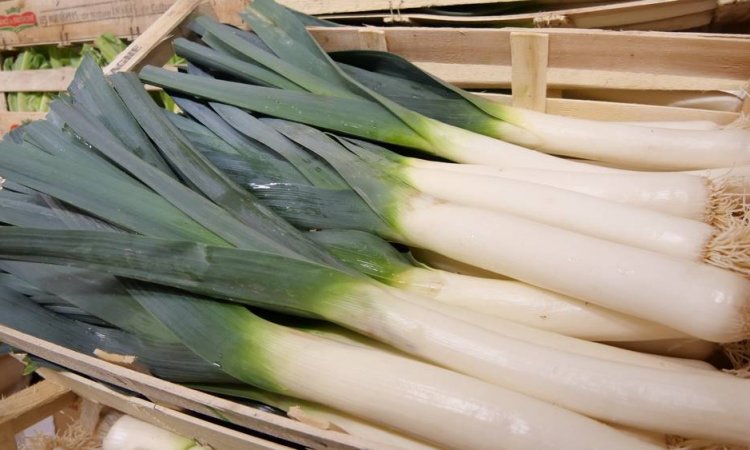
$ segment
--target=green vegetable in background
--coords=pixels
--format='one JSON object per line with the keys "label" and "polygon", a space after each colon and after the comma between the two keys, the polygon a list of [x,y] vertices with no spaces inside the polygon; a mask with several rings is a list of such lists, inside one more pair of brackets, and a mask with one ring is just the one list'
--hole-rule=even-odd
{"label": "green vegetable in background", "polygon": [[[81,45],[66,47],[61,47],[54,45],[31,47],[13,56],[6,57],[3,61],[2,70],[7,71],[53,69],[57,69],[65,67],[78,67],[85,56],[89,55],[102,67],[110,63],[127,47],[127,43],[111,33],[105,33],[95,39],[93,44],[87,43]],[[15,92],[7,94],[8,111],[27,112],[48,112],[48,103],[58,95],[50,92]],[[165,108],[171,111],[178,111],[177,107],[169,95],[160,91],[153,94],[155,100]],[[173,55],[168,64],[185,64],[185,59]]]}

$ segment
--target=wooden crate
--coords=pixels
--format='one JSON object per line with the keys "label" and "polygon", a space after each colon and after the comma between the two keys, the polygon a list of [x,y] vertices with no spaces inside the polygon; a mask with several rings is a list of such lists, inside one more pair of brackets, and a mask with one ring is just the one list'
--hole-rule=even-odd
{"label": "wooden crate", "polygon": [[[408,25],[477,26],[510,26],[602,28],[675,31],[710,26],[718,27],[748,22],[750,18],[750,0],[631,0],[609,5],[572,8],[553,12],[481,17],[452,17],[411,13],[409,9],[431,6],[492,3],[493,0],[281,0],[282,4],[306,13],[351,20],[365,20]],[[88,42],[105,32],[110,32],[121,38],[133,39],[144,31],[173,4],[176,0],[101,0],[94,2],[83,0],[0,0],[0,50],[17,47],[47,44],[65,45],[76,42]],[[221,20],[239,24],[235,13],[250,0],[204,0],[212,6]]]}
{"label": "wooden crate", "polygon": [[[184,26],[194,14],[214,14],[212,9],[202,0],[180,0],[172,5],[152,23],[152,27],[145,30],[112,64],[105,68],[105,72],[137,70],[145,64],[163,65],[172,54],[171,39],[187,34]],[[17,92],[60,92],[66,90],[76,72],[72,67],[58,69],[0,72],[0,136],[27,120],[35,120],[43,118],[46,114],[35,112],[8,112],[4,93]]]}
{"label": "wooden crate", "polygon": [[[18,349],[81,374],[142,395],[151,402],[120,393],[82,376],[71,373],[41,369],[41,375],[61,387],[48,389],[59,394],[70,391],[82,397],[121,411],[140,419],[171,430],[179,434],[195,438],[210,445],[216,450],[265,449],[280,450],[288,447],[190,416],[176,410],[181,409],[211,417],[260,433],[313,449],[338,449],[345,450],[382,448],[375,444],[340,432],[322,429],[194,390],[156,378],[138,371],[82,354],[0,325],[0,340]],[[23,420],[12,419],[14,433],[34,422],[24,416]],[[0,437],[2,433],[3,418],[8,410],[0,405]],[[56,405],[45,410],[54,412],[58,410]],[[13,448],[4,446],[1,437],[0,449]]]}
{"label": "wooden crate", "polygon": [[[557,114],[609,120],[679,120],[704,119],[726,124],[738,118],[738,113],[607,101],[574,100],[560,97],[569,90],[594,89],[658,92],[745,92],[750,73],[750,36],[689,33],[631,32],[565,29],[538,29],[529,34],[529,30],[520,28],[474,29],[399,27],[377,28],[342,27],[338,28],[311,28],[313,35],[329,51],[361,48],[386,49],[411,60],[424,69],[458,86],[476,89],[513,89],[518,93],[528,81],[525,73],[512,70],[514,61],[534,62],[536,72],[545,79],[539,80],[533,94],[540,109]],[[126,54],[143,60],[126,67],[112,67],[113,70],[136,69],[144,63],[163,63],[169,52],[169,40],[185,32],[181,25],[201,1],[193,0],[185,3],[150,30],[161,29],[146,36],[148,40],[126,50]],[[67,87],[74,72],[69,69],[27,72],[0,72],[0,92],[32,91],[61,91]],[[42,117],[37,113],[7,113],[0,102],[0,134],[23,120]],[[225,4],[216,14],[219,18],[232,16]],[[494,95],[500,101],[511,102],[512,96]],[[144,51],[157,43],[156,51]]]}
{"label": "wooden crate", "polygon": [[119,392],[101,383],[71,372],[41,368],[36,371],[44,380],[0,401],[0,448],[7,450],[17,450],[16,436],[31,426],[45,419],[53,419],[56,431],[61,434],[72,423],[76,423],[80,431],[93,435],[102,417],[102,411],[113,410],[136,418],[184,436],[188,436],[210,446],[215,450],[234,449],[284,450],[291,447],[198,418],[174,407],[170,407]]}
{"label": "wooden crate", "polygon": [[394,9],[377,12],[355,12],[331,14],[322,14],[323,18],[344,22],[357,23],[463,27],[490,27],[517,26],[541,28],[551,27],[630,30],[673,31],[702,29],[715,29],[736,24],[747,23],[750,19],[750,3],[744,0],[635,0],[602,5],[570,7],[553,11],[479,16],[451,16],[408,11],[404,6]]}
{"label": "wooden crate", "polygon": [[[727,124],[738,118],[739,113],[607,102],[572,100],[554,97],[556,91],[568,86],[609,87],[636,90],[742,90],[750,75],[750,39],[736,36],[715,36],[636,32],[632,33],[548,29],[531,31],[524,29],[317,28],[310,30],[326,50],[365,48],[390,50],[403,56],[441,77],[462,86],[480,88],[513,88],[513,96],[493,95],[498,100],[533,109],[574,116],[616,120],[678,120],[703,119]],[[42,372],[47,379],[81,396],[199,439],[217,448],[285,448],[277,444],[182,413],[180,409],[223,420],[240,427],[310,448],[343,449],[379,448],[374,444],[339,432],[321,429],[158,379],[140,372],[73,351],[0,325],[0,341],[80,374]],[[165,60],[165,47],[173,37],[181,33],[181,26],[199,6],[201,0],[178,0],[158,22],[134,41],[105,71],[136,70],[145,63],[162,64]],[[144,396],[149,402],[115,392],[80,375],[87,376]],[[66,87],[66,80],[57,85],[46,87],[56,92]],[[747,100],[744,107],[750,112]]]}

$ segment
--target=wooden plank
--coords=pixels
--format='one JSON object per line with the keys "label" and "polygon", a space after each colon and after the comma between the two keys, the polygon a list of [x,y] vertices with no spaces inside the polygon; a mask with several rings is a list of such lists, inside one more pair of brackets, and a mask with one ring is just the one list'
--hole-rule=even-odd
{"label": "wooden plank", "polygon": [[[728,124],[739,118],[738,113],[687,108],[650,105],[644,105],[586,100],[578,100],[558,98],[547,98],[546,113],[588,119],[615,121],[673,121],[708,120],[723,125]],[[496,94],[481,94],[484,96],[505,104],[512,104],[512,99],[511,95]]]}
{"label": "wooden plank", "polygon": [[[750,72],[750,39],[744,38],[708,37],[701,35],[674,33],[631,32],[627,33],[599,30],[541,29],[537,31],[549,34],[549,68],[582,69],[596,70],[604,68],[608,71],[715,78],[726,85],[730,81],[746,81]],[[414,62],[426,62],[448,64],[468,64],[478,66],[510,66],[510,32],[529,31],[522,29],[457,29],[394,27],[383,29],[389,50]],[[328,51],[354,49],[358,46],[357,27],[313,28],[310,30]],[[626,49],[621,52],[612,49]]]}
{"label": "wooden plank", "polygon": [[[661,21],[702,13],[704,18],[703,26],[709,24],[716,8],[716,0],[640,0],[601,5],[567,8],[552,11],[478,16],[455,16],[421,13],[402,12],[398,14],[382,13],[340,14],[324,15],[323,17],[331,20],[348,21],[352,23],[391,23],[409,25],[417,24],[462,27],[470,26],[475,27],[482,26],[487,27],[518,26],[543,28],[554,27],[583,28],[620,28],[627,26],[644,30],[671,30],[663,27]],[[674,30],[683,29],[678,22]]]}
{"label": "wooden plank", "polygon": [[38,70],[12,71],[0,71],[0,91],[7,92],[58,92],[66,90],[73,78],[76,69],[69,67],[63,67],[65,68]]}
{"label": "wooden plank", "polygon": [[78,375],[66,372],[58,372],[46,368],[38,369],[39,374],[49,381],[69,389],[84,399],[82,407],[82,416],[84,415],[86,402],[98,405],[104,405],[136,418],[186,437],[190,437],[209,445],[216,450],[252,450],[256,449],[271,450],[283,450],[289,447],[205,421],[138,398],[121,394],[101,384]]}
{"label": "wooden plank", "polygon": [[20,125],[27,120],[37,120],[46,116],[46,113],[26,112],[0,112],[0,135],[11,130],[15,127]]}
{"label": "wooden plank", "polygon": [[[684,37],[669,33],[618,33],[590,31],[573,33],[560,30],[538,30],[549,35],[549,58],[548,83],[552,88],[573,87],[604,87],[624,89],[705,90],[738,89],[747,79],[750,72],[750,39],[728,38]],[[510,33],[521,30],[457,30],[406,28],[378,29],[344,28],[340,29],[313,29],[315,35],[327,50],[386,47],[391,51],[418,63],[439,77],[463,87],[482,88],[508,88],[511,81]],[[60,91],[67,87],[72,75],[71,68],[45,71],[0,73],[0,89],[7,91]],[[153,35],[134,42],[112,66],[120,65],[120,70],[137,68],[156,46],[169,49],[168,39],[172,35],[168,24]],[[629,49],[625,51],[611,51],[617,48]],[[175,24],[177,15],[168,22]],[[167,58],[166,52],[156,59]],[[197,0],[184,0],[194,4]]]}
{"label": "wooden plank", "polygon": [[523,32],[517,32],[510,35],[512,64],[511,79],[513,106],[544,112],[546,105],[547,79],[548,35],[539,33]]}
{"label": "wooden plank", "polygon": [[[685,75],[676,75],[600,70],[547,67],[547,86],[558,89],[587,88],[627,89],[642,90],[677,90],[692,91],[737,90],[744,84],[744,80],[735,80]],[[510,88],[512,81],[512,65],[502,66],[479,64],[459,64],[436,62],[415,62],[420,68],[448,82],[464,88],[482,89],[487,88]]]}
{"label": "wooden plank", "polygon": [[[100,416],[103,409],[103,405],[89,396],[85,396],[78,394],[81,398],[79,419],[78,423],[83,431],[90,434],[94,433],[99,422]],[[67,387],[65,384],[57,383],[63,386]],[[41,369],[45,371],[49,369]],[[73,388],[72,391],[76,392]]]}
{"label": "wooden plank", "polygon": [[714,25],[719,27],[727,25],[739,24],[741,23],[750,21],[750,0],[718,0],[717,7],[714,18]]}
{"label": "wooden plank", "polygon": [[[639,2],[628,2],[621,4],[611,5],[577,10],[569,14],[562,12],[568,18],[567,23],[568,27],[585,28],[620,28],[624,26],[632,26],[651,22],[656,23],[663,20],[703,13],[713,14],[716,7],[716,0],[676,0],[672,1],[654,0],[648,0]],[[653,28],[646,27],[638,29],[649,30]],[[674,30],[684,29],[679,27]],[[710,23],[710,19],[705,23]]]}
{"label": "wooden plank", "polygon": [[366,28],[358,30],[359,47],[362,49],[367,50],[388,51],[388,47],[384,32],[382,30]]}
{"label": "wooden plank", "polygon": [[7,450],[17,450],[17,447],[15,439],[15,434],[12,429],[8,426],[0,426],[0,449]]}
{"label": "wooden plank", "polygon": [[708,26],[713,19],[714,11],[706,11],[698,13],[663,19],[620,26],[615,28],[622,31],[637,30],[675,31],[684,30],[695,29]]}
{"label": "wooden plank", "polygon": [[9,354],[0,355],[0,397],[7,395],[6,392],[14,388],[17,384],[22,379],[23,365]]}
{"label": "wooden plank", "polygon": [[[6,111],[8,110],[6,96],[4,92],[0,92],[0,112]],[[4,59],[2,54],[0,54],[0,77],[2,76],[3,72],[3,63]],[[4,86],[2,82],[0,82],[0,86]]]}
{"label": "wooden plank", "polygon": [[312,448],[343,449],[351,450],[376,448],[373,443],[338,432],[322,430],[285,418],[165,381],[82,354],[0,325],[0,341],[54,363],[94,378],[141,394],[155,401],[170,403],[189,410],[220,419],[269,435]]}
{"label": "wooden plank", "polygon": [[[171,40],[177,35],[183,34],[180,29],[191,14],[195,12],[203,0],[178,0],[143,33],[139,36],[104,69],[105,74],[123,71],[136,71],[145,64],[149,63],[160,66],[166,63],[171,54]],[[165,52],[165,45],[168,50]]]}
{"label": "wooden plank", "polygon": [[[14,21],[24,23],[25,29],[12,28],[0,32],[0,48],[4,49],[21,46],[48,44],[65,44],[76,42],[92,41],[102,33],[110,32],[119,37],[131,39],[147,29],[157,18],[171,6],[174,0],[98,0],[94,2],[86,0],[67,0],[63,2],[56,0],[10,0],[0,2],[0,21],[10,22],[13,15],[22,15],[23,19]],[[16,12],[7,12],[13,8],[17,8]]]}
{"label": "wooden plank", "polygon": [[363,11],[396,10],[414,8],[459,5],[465,5],[493,3],[497,0],[279,0],[279,3],[283,4],[291,8],[311,14],[328,14]]}
{"label": "wooden plank", "polygon": [[0,427],[12,430],[17,433],[45,418],[76,400],[76,396],[69,389],[49,381],[42,381],[0,401]]}
{"label": "wooden plank", "polygon": [[[0,92],[61,92],[67,89],[75,74],[75,69],[71,67],[66,67],[55,69],[47,69],[20,71],[8,71],[4,72],[0,71]],[[164,41],[161,45],[168,50],[168,54],[161,56],[159,59],[169,58],[172,54],[171,45],[169,41]],[[147,90],[161,90],[153,86],[147,86]],[[175,66],[165,66],[169,70],[177,70]],[[148,58],[150,64],[153,60],[153,53],[151,53]]]}

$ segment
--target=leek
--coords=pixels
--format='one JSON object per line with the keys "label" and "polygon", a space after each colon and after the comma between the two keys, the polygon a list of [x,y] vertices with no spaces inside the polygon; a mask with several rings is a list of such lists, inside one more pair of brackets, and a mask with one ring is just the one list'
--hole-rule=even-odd
{"label": "leek", "polygon": [[[72,265],[180,288],[199,294],[248,303],[265,308],[321,317],[370,335],[409,353],[498,384],[554,402],[576,411],[637,427],[740,443],[747,443],[744,422],[750,418],[750,403],[740,400],[750,394],[750,382],[727,375],[707,374],[703,370],[679,371],[639,367],[562,352],[502,337],[404,300],[391,297],[382,289],[322,265],[263,252],[211,246],[190,242],[97,232],[15,229],[0,229],[0,257]],[[232,332],[234,344],[249,330],[257,330],[261,326],[231,324],[230,317],[240,321],[239,312],[227,310],[226,314],[214,313],[201,318],[197,313],[183,314],[173,319],[183,324],[190,318],[206,326],[213,323]],[[323,350],[311,352],[312,343],[302,342],[280,348],[268,341],[264,348],[284,354],[295,353],[287,362],[296,365],[279,372],[292,377],[300,364],[311,364],[295,352],[293,348],[306,348],[313,361],[325,359]],[[182,337],[188,332],[192,336],[191,349],[200,354],[204,351],[216,352],[218,343],[194,334],[197,324],[184,330],[170,327]],[[216,362],[226,369],[242,362],[225,358]],[[223,306],[208,301],[204,309]],[[180,300],[187,308],[196,302]],[[336,361],[346,357],[336,351]],[[393,364],[382,362],[383,367],[394,368]],[[246,348],[258,349],[247,341]],[[258,366],[269,368],[270,362],[266,362]],[[358,368],[355,376],[365,376]],[[669,385],[668,391],[657,387]]]}
{"label": "leek", "polygon": [[[306,128],[302,129],[298,126],[292,126],[292,124],[275,122],[271,121],[279,127],[284,126],[280,129],[284,130],[304,145],[316,147],[320,151],[324,151],[324,148],[320,148],[321,145],[328,149],[335,144],[331,141],[326,146],[325,137],[318,139],[312,139],[316,136],[309,137],[312,130]],[[302,223],[314,228],[335,227],[341,227],[343,222],[352,225],[351,215],[346,215],[343,219],[339,218],[333,223],[326,223],[325,220],[309,221],[309,206],[300,209],[308,210],[308,221]],[[626,312],[637,315],[643,312],[639,313],[639,307],[635,307],[630,300],[621,304],[613,303],[607,303],[607,300],[603,300],[600,295],[598,298],[590,297],[586,299],[593,303],[603,304],[614,309],[626,308]],[[370,197],[384,204],[396,205],[402,201],[400,195],[394,187],[392,194],[386,194],[384,191]],[[401,230],[383,232],[381,223],[376,220],[369,221],[374,227],[368,230],[378,232],[390,238],[412,243],[408,238],[405,239]],[[689,333],[695,333],[695,330],[687,331],[686,325],[694,322],[690,317],[684,316],[682,325],[678,324],[674,314],[670,313],[668,318],[664,317],[662,320],[666,320],[670,326],[683,326],[682,330]],[[281,186],[258,187],[256,191],[262,199],[267,200],[269,194],[273,191],[277,191]],[[285,197],[281,199],[278,207],[280,212],[289,214],[290,204]],[[358,171],[364,173],[361,169],[356,169],[357,165],[344,166],[345,171],[354,173]],[[354,223],[356,228],[367,230],[367,221],[364,223],[357,219]],[[320,208],[320,210],[325,210],[330,211],[333,207],[334,203],[329,203],[331,206]],[[299,195],[299,190],[291,190],[290,195]],[[742,334],[726,339],[733,340],[737,340],[734,338],[741,338]],[[641,316],[653,321],[653,316],[645,315]],[[675,301],[674,308],[681,309],[676,306],[680,303]],[[301,203],[301,199],[297,198],[295,203]],[[376,207],[375,211],[383,211]],[[339,165],[348,164],[339,162]],[[358,217],[367,217],[360,214]],[[661,301],[666,300],[662,297]],[[393,187],[398,185],[394,183]],[[340,156],[340,153],[335,154]],[[379,178],[384,180],[384,177]],[[321,198],[326,198],[324,197],[317,196]],[[739,332],[744,334],[744,331]],[[295,130],[296,128],[296,132],[291,132]]]}
{"label": "leek", "polygon": [[[9,259],[49,263],[63,263],[190,291],[198,297],[171,290],[159,291],[159,298],[139,299],[193,351],[235,377],[271,390],[285,389],[292,394],[360,414],[448,446],[486,448],[502,442],[524,448],[561,447],[579,448],[608,446],[637,447],[635,442],[619,439],[616,433],[594,421],[460,375],[410,361],[321,342],[263,321],[240,306],[204,300],[203,296],[329,319],[393,345],[413,355],[591,415],[634,425],[742,442],[747,438],[735,421],[745,422],[750,414],[742,397],[749,394],[743,381],[724,375],[639,367],[555,351],[491,333],[423,306],[424,300],[396,298],[392,290],[367,280],[302,244],[293,228],[282,226],[207,162],[175,131],[127,92],[128,81],[125,77],[117,88],[163,155],[194,191],[192,196],[183,185],[129,151],[89,113],[61,101],[52,106],[59,119],[100,152],[150,188],[141,190],[162,199],[165,215],[156,215],[151,224],[165,233],[161,236],[70,230],[38,230],[10,227],[0,228],[0,254]],[[66,189],[59,190],[84,209],[124,221],[116,209],[121,201],[136,211],[135,201],[113,199],[109,205],[82,197],[98,197],[98,192],[70,194],[82,181],[65,179]],[[376,388],[369,395],[352,395],[345,399],[332,397],[345,384],[320,365],[342,360],[358,361],[341,369],[353,379]],[[438,405],[419,403],[402,393],[414,394],[414,381],[404,385],[404,373],[419,373],[415,378],[440,383]],[[197,224],[193,240],[175,232],[187,227],[168,228],[170,217],[180,212]],[[534,423],[533,430],[519,435],[508,421],[507,406],[513,404],[526,424]],[[565,422],[582,432],[564,443],[546,420]],[[490,425],[455,409],[456,400],[493,419]],[[119,181],[124,188],[141,186],[104,173],[87,173],[88,178]],[[0,154],[27,153],[28,147],[4,142]],[[448,427],[435,430],[434,421],[457,423],[465,436],[459,437]],[[47,191],[55,190],[52,176],[46,185],[27,173],[25,181],[35,182]],[[294,251],[284,244],[290,235],[299,246]],[[431,400],[435,397],[421,390],[415,398]],[[390,392],[388,405],[373,404]],[[377,373],[374,367],[389,367],[388,373]],[[65,159],[49,155],[51,165]],[[255,220],[260,230],[247,228],[251,220]],[[230,211],[229,204],[248,206]],[[25,161],[8,159],[20,168]],[[232,357],[237,354],[250,354],[250,359]],[[726,409],[703,408],[709,403]],[[659,401],[647,393],[659,391]],[[339,173],[350,183],[351,174]],[[685,406],[676,411],[672,402]]]}
{"label": "leek", "polygon": [[[214,303],[172,291],[146,291],[142,287],[131,291],[139,293],[138,302],[163,322],[184,341],[188,347],[229,374],[256,384],[276,386],[281,382],[303,384],[295,389],[308,398],[316,399],[316,390],[325,385],[314,376],[315,365],[312,370],[301,360],[295,369],[285,366],[270,378],[267,365],[248,367],[230,362],[225,356],[247,349],[248,340],[232,340],[210,333],[211,323],[217,319],[224,325],[231,325],[234,318],[234,330],[255,330],[246,337],[256,336],[254,347],[266,348],[265,339],[270,336],[264,332],[270,325],[253,316],[242,307]],[[287,231],[274,217],[246,202],[247,208],[231,212],[245,221],[255,220],[266,234],[253,231],[229,219],[231,215],[222,209],[211,207],[200,197],[189,195],[184,186],[175,184],[169,176],[157,176],[157,169],[131,153],[82,109],[72,107],[67,102],[57,102],[53,107],[58,118],[135,176],[170,200],[164,205],[165,215],[155,217],[155,225],[170,227],[169,213],[189,212],[201,225],[215,230],[217,234],[198,232],[194,236],[199,242],[218,242],[225,249],[228,241],[235,241],[243,247],[269,249],[285,254],[295,255],[287,246],[281,246],[278,242],[283,241],[293,246],[296,231],[290,227]],[[128,91],[128,78],[115,79],[115,83],[129,108],[134,111],[148,133],[154,138],[161,152],[180,173],[191,173],[193,187],[209,195],[223,194],[214,198],[221,201],[230,201],[232,206],[242,205],[234,200],[252,202],[252,198],[236,190],[231,183],[216,172],[176,133],[173,141],[164,137],[176,131],[169,128],[146,104],[139,105],[134,91]],[[476,431],[476,438],[468,439],[446,431],[446,435],[435,436],[426,426],[432,421],[425,419],[429,411],[433,416],[442,410],[434,408],[432,403],[424,406],[413,405],[409,399],[396,395],[394,400],[399,402],[380,411],[366,410],[357,404],[340,405],[344,408],[400,427],[406,427],[408,432],[417,433],[431,440],[439,438],[449,446],[463,448],[466,446],[483,448],[487,442],[503,441],[510,428],[502,423],[504,415],[496,415],[491,427],[452,408],[442,420],[461,420]],[[448,394],[450,398],[461,398],[477,405],[473,398],[481,398],[482,411],[492,411],[486,408],[497,408],[490,406],[518,402],[518,410],[525,416],[537,415],[539,408],[548,409],[552,407],[462,376],[463,382],[456,378],[461,376],[446,371],[445,385],[455,394]],[[556,410],[568,419],[559,416],[556,420],[584,421],[576,426],[592,428],[592,434],[573,447],[597,447],[596,441],[606,438],[617,439],[618,434],[587,419],[562,410]],[[122,219],[116,198],[110,203],[90,202],[82,198],[86,191],[81,192],[79,197],[70,196],[69,199],[76,206],[86,205],[85,210],[96,210],[102,217]],[[518,445],[551,446],[552,433],[541,432],[533,437],[528,445],[524,436]],[[410,404],[413,412],[409,414],[419,419],[393,424],[393,411],[406,411],[404,408]],[[112,170],[98,173],[99,180],[110,178],[125,187],[133,187],[135,183],[119,180]],[[298,249],[308,255],[320,255],[319,258],[326,259],[324,255],[298,240]],[[87,182],[74,177],[67,181],[70,189],[60,191],[67,196],[74,186]],[[422,379],[434,379],[433,369],[421,365],[415,369],[417,372],[427,370]],[[178,234],[182,227],[178,221],[171,228],[164,228],[164,233]],[[391,361],[360,359],[370,361],[372,368],[381,364],[393,366]],[[109,231],[101,234],[117,240],[129,237]],[[287,334],[281,327],[271,337],[288,335],[294,341],[296,334]],[[330,388],[340,390],[342,383],[329,377]],[[53,184],[37,184],[46,191],[55,191]],[[13,144],[8,144],[0,154],[13,151]],[[291,310],[298,314],[311,314],[296,307]],[[407,368],[398,375],[400,381],[410,370]],[[271,349],[271,355],[288,355],[288,351],[277,353]],[[187,308],[187,316],[178,313],[179,308]],[[25,166],[38,171],[41,168],[27,163]],[[540,430],[550,428],[548,425],[539,425]],[[308,264],[301,260],[291,259],[302,264]],[[194,322],[186,324],[187,316]],[[37,178],[27,176],[27,180],[32,181]],[[303,343],[309,350],[310,342]],[[22,153],[24,147],[15,148]],[[382,392],[377,393],[377,397],[382,398]],[[227,228],[216,225],[225,223]],[[136,202],[129,207],[136,208]],[[282,346],[282,340],[275,339]],[[313,353],[318,356],[322,350]],[[423,407],[416,411],[412,408]]]}
{"label": "leek", "polygon": [[455,164],[424,160],[400,155],[365,141],[349,140],[354,143],[388,160],[401,175],[416,182],[423,179],[429,179],[431,174],[451,173],[446,175],[452,177],[462,175],[461,182],[469,182],[472,177],[497,177],[551,186],[617,202],[659,211],[677,216],[703,221],[710,224],[720,222],[726,217],[741,212],[740,199],[734,191],[742,185],[727,175],[726,171],[707,178],[705,171],[691,175],[675,173],[611,173],[603,174],[527,169],[501,169],[487,166],[464,164]]}
{"label": "leek", "polygon": [[[568,118],[530,111],[501,104],[441,82],[399,56],[384,52],[368,51],[355,51],[332,54],[335,60],[372,70],[381,75],[378,79],[387,84],[395,77],[399,81],[404,78],[427,84],[437,90],[442,88],[444,96],[438,100],[415,98],[414,95],[393,97],[389,88],[379,91],[398,103],[439,120],[528,147],[555,154],[616,163],[623,167],[648,170],[684,170],[747,164],[750,145],[750,133],[740,129],[715,130],[681,129]],[[355,79],[360,72],[348,71]]]}
{"label": "leek", "polygon": [[583,339],[603,341],[626,341],[653,336],[657,339],[680,335],[675,331],[627,316],[513,280],[497,280],[458,275],[439,270],[431,270],[413,266],[390,245],[376,236],[364,232],[349,230],[324,230],[310,233],[310,238],[324,246],[338,258],[366,274],[380,281],[440,302],[469,309],[484,314],[501,317],[537,328]]}
{"label": "leek", "polygon": [[[387,159],[371,153],[364,148],[343,140],[342,144],[365,159],[375,172],[385,172],[405,182],[424,193],[459,204],[508,213],[596,237],[658,252],[701,261],[705,259],[721,259],[719,255],[706,257],[720,252],[717,242],[723,244],[727,237],[714,227],[705,223],[641,209],[551,187],[520,181],[488,176],[476,176],[468,177],[452,172],[412,171],[404,174]],[[731,228],[725,231],[729,234],[736,234],[736,230]]]}
{"label": "leek", "polygon": [[[461,261],[526,282],[530,284],[666,325],[691,335],[719,342],[742,340],[748,333],[743,323],[747,299],[745,290],[750,288],[748,281],[740,276],[702,262],[679,259],[603,240],[534,222],[512,215],[460,206],[430,197],[387,175],[371,178],[355,155],[335,150],[335,143],[316,130],[302,125],[274,120],[274,124],[292,139],[310,146],[329,161],[378,215],[391,226],[397,239],[412,246],[429,249]],[[684,292],[676,282],[664,282],[662,277],[681,279],[688,274],[697,283],[698,277],[703,278],[699,285],[708,289],[700,293],[693,284]],[[702,312],[700,324],[691,311],[693,307],[709,309]],[[574,275],[579,269],[588,274],[584,281]],[[721,298],[733,300],[716,302],[718,291]],[[474,225],[469,229],[462,227],[466,222]],[[709,310],[713,310],[715,316],[709,319]],[[627,281],[621,278],[622,273],[627,273]],[[540,252],[533,258],[533,251]]]}
{"label": "leek", "polygon": [[210,450],[210,448],[199,445],[194,439],[187,438],[123,414],[111,427],[102,441],[102,450]]}
{"label": "leek", "polygon": [[161,341],[133,335],[116,329],[83,323],[50,311],[19,294],[1,285],[0,304],[5,312],[0,319],[0,323],[15,329],[83,353],[92,354],[98,349],[117,354],[137,356],[137,362],[145,367],[155,376],[178,382],[205,382],[209,379],[225,382],[233,382],[232,378],[197,356],[179,343]]}
{"label": "leek", "polygon": [[[518,147],[475,135],[415,113],[356,82],[335,65],[308,35],[296,17],[271,1],[261,1],[250,5],[243,16],[278,57],[241,38],[234,32],[206,19],[200,19],[204,42],[213,47],[246,59],[260,66],[274,71],[288,80],[312,92],[328,97],[329,104],[334,100],[352,100],[359,98],[370,104],[370,108],[395,119],[408,129],[400,133],[416,135],[407,141],[413,146],[457,161],[520,166],[564,170],[591,170],[569,162],[543,157]],[[595,157],[600,149],[609,149],[620,159],[633,155],[627,162],[634,163],[645,159],[651,168],[683,169],[725,166],[744,163],[747,159],[748,133],[740,130],[692,131],[689,140],[682,138],[686,131],[581,121],[513,109],[464,92],[421,74],[421,82],[429,81],[455,100],[450,104],[441,98],[442,108],[429,107],[430,111],[461,111],[460,117],[473,117],[469,122],[502,134],[503,138],[520,144],[567,154],[572,150],[584,149],[576,155],[586,158]],[[610,136],[637,136],[645,143],[639,147],[627,138],[625,145]],[[587,130],[598,126],[603,132],[590,137]],[[684,158],[684,148],[687,144],[694,157]],[[275,113],[291,119],[287,112],[276,108]],[[314,121],[316,126],[327,126],[309,116],[303,120]],[[398,123],[384,125],[394,130],[400,128]],[[561,137],[551,133],[558,130],[564,130]],[[346,107],[351,103],[339,102],[337,107]],[[477,115],[486,116],[488,120],[476,120]],[[360,133],[370,132],[360,125]],[[145,77],[153,77],[152,72],[145,72]],[[657,152],[650,149],[667,146]],[[294,66],[288,62],[293,61],[299,66]]]}

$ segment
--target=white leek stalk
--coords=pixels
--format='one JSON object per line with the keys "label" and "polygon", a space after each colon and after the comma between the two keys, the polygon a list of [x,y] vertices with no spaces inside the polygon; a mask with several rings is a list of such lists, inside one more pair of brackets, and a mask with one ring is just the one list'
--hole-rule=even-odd
{"label": "white leek stalk", "polygon": [[210,448],[199,445],[194,439],[186,438],[156,426],[124,414],[111,426],[102,443],[102,450],[210,450]]}
{"label": "white leek stalk", "polygon": [[740,340],[750,335],[747,316],[750,299],[750,281],[737,274],[703,263],[675,258],[575,233],[501,213],[472,209],[418,196],[402,204],[396,214],[400,231],[410,245],[428,248],[460,261],[509,276],[527,283],[671,327],[697,337],[716,342],[728,342]]}

